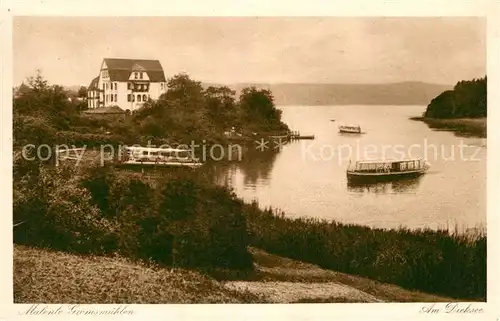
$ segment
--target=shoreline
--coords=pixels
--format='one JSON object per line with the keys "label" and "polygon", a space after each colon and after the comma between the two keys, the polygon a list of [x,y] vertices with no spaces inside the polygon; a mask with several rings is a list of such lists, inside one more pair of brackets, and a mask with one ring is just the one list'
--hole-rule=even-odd
{"label": "shoreline", "polygon": [[438,130],[448,131],[453,132],[457,135],[462,136],[466,136],[483,138],[487,138],[487,118],[456,118],[442,119],[423,117],[410,117],[409,120],[420,121],[426,123],[431,129]]}

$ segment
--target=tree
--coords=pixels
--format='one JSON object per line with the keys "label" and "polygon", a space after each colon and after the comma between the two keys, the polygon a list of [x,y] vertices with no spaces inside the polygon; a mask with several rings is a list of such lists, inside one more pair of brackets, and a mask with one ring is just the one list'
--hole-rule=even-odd
{"label": "tree", "polygon": [[41,92],[47,90],[48,88],[48,81],[43,78],[42,74],[40,69],[36,69],[36,76],[32,76],[28,78],[28,83],[29,87],[31,87],[33,91],[37,92]]}
{"label": "tree", "polygon": [[178,102],[182,107],[184,112],[192,113],[193,112],[198,113],[202,111],[204,102],[203,89],[200,82],[192,80],[185,74],[178,74],[168,80],[167,85],[168,89],[166,93],[161,96],[160,99],[172,102]]}
{"label": "tree", "polygon": [[204,92],[206,103],[206,112],[209,119],[217,128],[226,128],[231,126],[231,119],[236,116],[235,111],[236,113],[235,97],[234,99],[235,92],[226,86],[219,87],[209,86]]}
{"label": "tree", "polygon": [[86,99],[87,97],[87,88],[85,86],[81,86],[78,91],[78,97]]}
{"label": "tree", "polygon": [[469,81],[458,81],[453,90],[444,92],[431,101],[425,113],[425,117],[438,118],[449,118],[472,117],[486,117],[487,113],[487,79],[486,76],[484,78],[476,79]]}
{"label": "tree", "polygon": [[260,130],[288,130],[287,126],[281,122],[281,116],[282,112],[275,107],[274,103],[274,99],[270,90],[263,89],[259,90],[254,87],[244,88],[241,93],[240,98],[239,105],[243,114],[243,117],[247,123],[251,123]]}
{"label": "tree", "polygon": [[432,100],[428,106],[424,116],[430,118],[450,118],[453,113],[455,107],[454,96],[454,91],[445,91]]}

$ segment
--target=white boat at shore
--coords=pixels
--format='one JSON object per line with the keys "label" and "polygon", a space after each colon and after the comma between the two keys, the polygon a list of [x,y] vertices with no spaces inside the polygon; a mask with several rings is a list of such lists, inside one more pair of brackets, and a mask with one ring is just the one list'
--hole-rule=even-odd
{"label": "white boat at shore", "polygon": [[152,166],[179,166],[195,168],[200,166],[203,164],[196,160],[190,151],[185,149],[164,148],[133,146],[126,146],[121,156],[121,159],[118,163],[118,165]]}
{"label": "white boat at shore", "polygon": [[338,127],[340,133],[346,133],[359,134],[361,133],[361,129],[359,125],[342,125]]}

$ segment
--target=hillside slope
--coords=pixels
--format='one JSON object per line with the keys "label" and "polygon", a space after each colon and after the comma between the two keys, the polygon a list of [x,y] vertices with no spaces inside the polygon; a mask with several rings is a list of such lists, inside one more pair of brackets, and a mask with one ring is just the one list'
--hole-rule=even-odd
{"label": "hillside slope", "polygon": [[[265,84],[253,83],[228,85],[231,89],[235,90],[238,96],[242,88],[253,86],[257,88],[268,89],[272,91],[276,105],[428,105],[431,100],[444,91],[453,88],[451,85],[432,84],[420,82],[401,82],[399,83],[377,84],[301,84],[297,83]],[[204,87],[211,85],[220,86],[213,84],[204,84]]]}
{"label": "hillside slope", "polygon": [[199,272],[180,269],[153,268],[121,258],[79,256],[23,246],[14,245],[14,303],[77,303],[85,304],[108,303],[146,304],[167,303],[250,303],[339,302],[450,302],[455,300],[418,292],[405,290],[397,286],[384,284],[364,278],[322,269],[317,266],[269,254],[259,249],[251,248],[255,263],[255,272],[231,280],[228,273],[220,272],[216,275],[209,276]]}

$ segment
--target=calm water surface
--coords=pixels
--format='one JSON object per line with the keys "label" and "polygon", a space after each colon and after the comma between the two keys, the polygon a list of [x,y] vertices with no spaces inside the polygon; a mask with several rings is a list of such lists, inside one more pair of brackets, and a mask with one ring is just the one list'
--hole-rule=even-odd
{"label": "calm water surface", "polygon": [[[212,166],[218,183],[230,185],[240,197],[248,201],[257,200],[262,207],[270,206],[281,209],[293,217],[305,216],[384,228],[404,226],[411,228],[465,227],[480,227],[486,225],[486,139],[459,137],[449,132],[430,130],[426,124],[407,119],[412,116],[420,116],[426,106],[283,106],[283,119],[291,128],[305,134],[315,134],[315,140],[296,141],[286,145],[279,151],[257,151],[245,156],[243,160],[229,163],[218,163]],[[350,160],[369,158],[398,158],[403,157],[426,157],[432,165],[430,172],[418,179],[393,183],[348,187],[345,172]],[[359,124],[365,133],[361,135],[343,135],[338,133],[339,124]],[[270,150],[274,149],[274,144],[269,143]]]}

